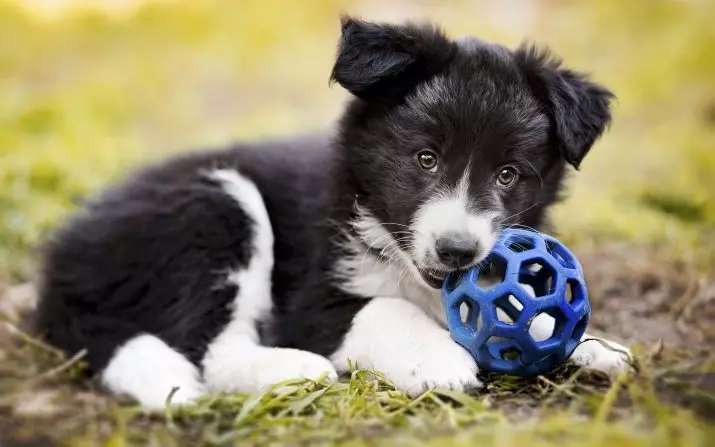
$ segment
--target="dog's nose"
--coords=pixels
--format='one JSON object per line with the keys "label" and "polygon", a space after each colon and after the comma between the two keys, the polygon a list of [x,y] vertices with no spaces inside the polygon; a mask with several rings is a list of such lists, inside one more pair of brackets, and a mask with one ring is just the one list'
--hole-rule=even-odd
{"label": "dog's nose", "polygon": [[436,241],[436,252],[440,261],[447,266],[451,268],[461,268],[471,263],[477,256],[479,247],[477,242],[469,238],[454,235],[440,238]]}

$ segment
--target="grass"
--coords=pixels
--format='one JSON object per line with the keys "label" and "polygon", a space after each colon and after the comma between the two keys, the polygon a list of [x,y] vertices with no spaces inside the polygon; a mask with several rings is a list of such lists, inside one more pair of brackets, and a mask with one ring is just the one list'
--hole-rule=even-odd
{"label": "grass", "polygon": [[[222,395],[208,398],[195,407],[167,411],[163,414],[146,414],[130,403],[120,403],[95,392],[94,385],[77,379],[81,364],[63,359],[57,352],[39,342],[25,338],[25,370],[17,363],[13,371],[29,376],[16,378],[14,394],[6,394],[1,404],[14,407],[17,415],[11,424],[5,420],[2,432],[24,442],[60,441],[67,445],[283,445],[334,444],[341,445],[408,444],[433,445],[538,446],[559,443],[577,446],[624,445],[662,446],[706,446],[715,432],[715,428],[689,411],[662,402],[657,395],[673,396],[675,371],[652,367],[653,357],[662,354],[657,351],[641,352],[639,358],[645,369],[635,381],[618,380],[612,385],[597,374],[566,367],[534,380],[492,377],[483,395],[473,396],[436,389],[410,401],[376,373],[359,370],[338,383],[299,381],[277,384],[274,390],[254,395]],[[688,385],[678,390],[678,396],[698,403],[701,412],[715,412],[715,398]],[[657,392],[652,386],[657,382],[662,389]],[[37,375],[38,363],[45,369]],[[663,386],[669,376],[672,384]]]}
{"label": "grass", "polygon": [[471,396],[436,390],[411,401],[374,373],[360,370],[336,384],[295,383],[289,392],[217,396],[196,407],[146,415],[129,401],[108,398],[94,382],[81,378],[82,354],[69,359],[18,329],[14,315],[0,329],[0,442],[75,445],[239,445],[376,444],[502,446],[582,445],[705,446],[715,437],[714,287],[715,245],[715,115],[714,2],[660,0],[580,2],[544,0],[520,4],[480,1],[425,2],[361,0],[243,1],[184,1],[116,2],[109,12],[88,1],[76,9],[50,9],[51,2],[0,0],[0,288],[11,291],[0,299],[0,314],[19,284],[36,277],[36,248],[51,228],[93,190],[117,179],[133,166],[188,148],[213,146],[233,140],[324,128],[338,113],[345,94],[327,83],[338,34],[338,15],[344,11],[380,18],[428,17],[441,22],[452,35],[475,34],[513,46],[526,37],[549,44],[571,65],[589,71],[618,95],[613,126],[588,156],[581,172],[571,178],[571,194],[552,214],[558,233],[584,260],[595,311],[592,326],[635,343],[641,374],[612,383],[594,373],[567,367],[532,380],[490,376],[487,390]]}
{"label": "grass", "polygon": [[534,380],[504,377],[491,377],[486,391],[475,397],[443,390],[433,390],[411,401],[375,372],[358,370],[338,383],[329,384],[322,381],[294,381],[277,384],[274,389],[255,395],[221,395],[208,398],[195,407],[182,408],[148,415],[129,402],[119,402],[96,392],[95,385],[79,378],[81,362],[70,360],[36,340],[24,336],[23,355],[15,355],[13,392],[4,395],[1,406],[14,408],[17,417],[0,425],[3,433],[23,442],[41,442],[50,440],[68,445],[283,445],[334,444],[339,445],[416,444],[432,446],[449,445],[539,446],[560,443],[577,446],[623,445],[664,446],[706,446],[715,434],[715,428],[689,410],[662,402],[676,395],[704,414],[715,415],[715,397],[677,379],[679,371],[653,366],[654,358],[663,354],[660,350],[641,351],[638,356],[643,371],[634,381],[621,378],[611,385],[596,373],[565,367]]}

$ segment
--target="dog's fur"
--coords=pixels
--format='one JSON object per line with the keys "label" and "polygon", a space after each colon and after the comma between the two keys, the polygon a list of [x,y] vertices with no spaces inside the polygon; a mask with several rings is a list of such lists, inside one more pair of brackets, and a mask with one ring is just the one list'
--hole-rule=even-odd
{"label": "dog's fur", "polygon": [[[546,51],[525,45],[514,51],[472,38],[453,41],[431,25],[384,25],[345,18],[332,79],[354,95],[334,134],[242,145],[179,157],[141,171],[96,198],[59,230],[47,245],[38,318],[39,328],[50,342],[70,353],[86,348],[88,365],[112,392],[130,394],[146,407],[161,407],[173,386],[180,387],[172,402],[185,403],[211,391],[254,392],[287,378],[329,376],[348,370],[349,362],[381,371],[400,388],[413,395],[435,386],[460,390],[480,386],[474,361],[447,333],[437,284],[448,270],[468,267],[484,258],[502,227],[515,224],[541,227],[548,206],[557,200],[567,164],[577,168],[610,120],[610,91],[565,68]],[[626,368],[625,356],[594,342],[581,344],[571,359],[611,373]],[[469,251],[464,264],[446,262],[438,247],[446,240]],[[506,168],[517,174],[514,184],[499,184],[499,175]],[[437,166],[419,165],[424,149],[435,155]],[[533,324],[532,334],[549,334],[551,327]]]}

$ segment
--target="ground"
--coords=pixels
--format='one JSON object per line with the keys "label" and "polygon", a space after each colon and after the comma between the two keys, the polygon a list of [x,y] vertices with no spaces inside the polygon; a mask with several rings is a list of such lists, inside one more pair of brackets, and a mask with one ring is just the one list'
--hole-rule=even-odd
{"label": "ground", "polygon": [[[83,8],[67,11],[67,1],[0,1],[0,319],[0,445],[253,444],[259,445],[344,444],[494,445],[527,447],[546,445],[708,445],[715,434],[715,199],[715,154],[715,59],[710,55],[715,42],[715,3],[700,1],[571,2],[554,0],[419,2],[397,1],[244,1],[239,8],[233,1],[86,2]],[[572,65],[593,73],[593,78],[610,86],[618,96],[613,125],[571,180],[569,197],[553,212],[554,232],[574,250],[584,266],[594,311],[591,329],[631,345],[638,357],[639,374],[612,382],[592,372],[565,367],[546,376],[528,380],[493,376],[486,391],[471,396],[435,391],[411,401],[372,372],[358,371],[338,384],[300,383],[290,393],[253,396],[231,395],[205,401],[198,408],[148,415],[129,402],[104,395],[95,383],[81,378],[82,352],[68,358],[25,332],[23,322],[31,312],[38,246],[51,229],[89,192],[122,176],[130,167],[188,148],[210,147],[237,138],[251,138],[322,128],[337,115],[345,94],[326,82],[338,32],[337,17],[344,11],[385,19],[428,17],[440,21],[452,35],[475,34],[513,46],[526,37],[551,45]]]}

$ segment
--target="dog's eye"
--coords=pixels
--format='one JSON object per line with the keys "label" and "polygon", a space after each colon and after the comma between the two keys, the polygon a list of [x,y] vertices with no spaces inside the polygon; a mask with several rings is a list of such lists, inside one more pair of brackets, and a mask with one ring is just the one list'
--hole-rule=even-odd
{"label": "dog's eye", "polygon": [[427,150],[422,150],[417,155],[417,161],[420,167],[424,170],[431,172],[436,172],[438,163],[436,154],[434,152]]}
{"label": "dog's eye", "polygon": [[516,169],[512,167],[508,166],[501,169],[498,174],[496,179],[499,186],[504,187],[510,187],[514,185],[518,179],[518,173]]}

